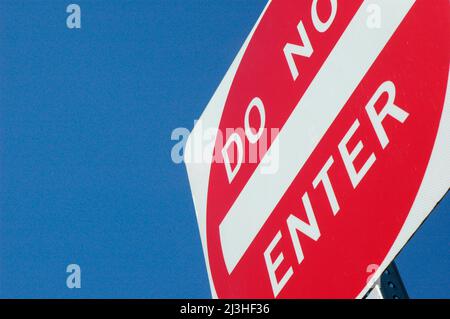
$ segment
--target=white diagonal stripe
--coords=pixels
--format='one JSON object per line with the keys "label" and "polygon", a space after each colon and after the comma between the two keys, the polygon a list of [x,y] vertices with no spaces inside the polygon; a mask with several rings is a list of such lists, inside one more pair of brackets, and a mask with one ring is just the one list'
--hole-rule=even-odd
{"label": "white diagonal stripe", "polygon": [[[277,173],[270,175],[261,174],[261,165],[259,165],[220,225],[220,235],[223,254],[228,272],[231,273],[269,217],[283,195],[360,82],[414,4],[416,0],[366,0],[359,9],[342,36],[292,113],[274,142],[279,145],[279,169]],[[380,6],[382,14],[382,23],[381,28],[368,28],[366,22],[368,18],[367,6],[371,4],[376,4]],[[265,161],[264,157],[261,162]]]}

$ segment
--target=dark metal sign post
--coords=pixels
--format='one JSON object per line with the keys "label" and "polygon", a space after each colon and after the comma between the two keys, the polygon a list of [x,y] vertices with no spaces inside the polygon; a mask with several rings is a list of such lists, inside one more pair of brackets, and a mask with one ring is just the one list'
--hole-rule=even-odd
{"label": "dark metal sign post", "polygon": [[409,297],[398,270],[394,262],[392,262],[386,269],[381,276],[380,285],[381,292],[384,299],[409,299]]}

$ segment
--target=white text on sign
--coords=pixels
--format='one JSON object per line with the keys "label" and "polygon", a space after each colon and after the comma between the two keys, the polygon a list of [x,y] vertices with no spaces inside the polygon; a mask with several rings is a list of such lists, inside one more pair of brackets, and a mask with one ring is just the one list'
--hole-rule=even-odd
{"label": "white text on sign", "polygon": [[[389,80],[381,84],[367,104],[365,108],[368,117],[378,140],[383,150],[389,143],[389,137],[383,125],[383,121],[389,116],[403,124],[409,115],[407,112],[395,104],[395,99],[396,89],[394,83]],[[357,118],[353,123],[337,146],[348,176],[353,187],[355,189],[376,161],[376,155],[372,152],[358,171],[353,164],[365,145],[360,139],[353,149],[349,150],[347,145],[356,132],[360,125],[360,121]],[[306,191],[301,198],[308,220],[307,222],[302,221],[294,214],[290,214],[286,221],[293,248],[297,259],[297,263],[301,264],[305,257],[300,243],[299,232],[305,235],[315,241],[319,240],[321,234],[309,196]],[[273,260],[271,254],[274,249],[282,237],[282,233],[280,229],[277,233],[265,251],[264,256],[272,289],[275,297],[278,295],[294,273],[293,268],[290,266],[279,281],[275,273],[284,259],[283,253],[281,253]],[[334,160],[331,155],[312,182],[314,190],[321,184],[323,185],[331,210],[334,215],[338,214],[340,209],[339,202],[333,188],[333,184],[328,174],[329,169],[334,164]],[[380,99],[383,94],[387,94],[388,98],[386,103],[379,113],[375,110],[375,103]]]}

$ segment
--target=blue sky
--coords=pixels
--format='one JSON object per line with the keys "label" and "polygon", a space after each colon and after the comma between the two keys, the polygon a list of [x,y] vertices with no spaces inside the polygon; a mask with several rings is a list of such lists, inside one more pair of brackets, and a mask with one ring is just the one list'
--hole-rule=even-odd
{"label": "blue sky", "polygon": [[[82,11],[82,29],[68,30],[66,23],[68,1],[8,1],[0,1],[0,297],[92,297],[161,298],[210,297],[209,288],[185,166],[172,163],[169,151],[175,143],[169,136],[176,127],[191,128],[211,97],[264,6],[266,0],[200,1],[163,0],[145,1],[76,1]],[[450,198],[447,196],[399,256],[397,263],[411,297],[450,297],[449,222]],[[66,265],[78,263],[82,270],[82,289],[66,288]]]}

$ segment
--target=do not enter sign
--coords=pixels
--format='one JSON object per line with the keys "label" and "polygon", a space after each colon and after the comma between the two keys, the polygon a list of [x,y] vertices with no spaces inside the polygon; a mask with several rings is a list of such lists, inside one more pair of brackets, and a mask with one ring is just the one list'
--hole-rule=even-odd
{"label": "do not enter sign", "polygon": [[380,265],[372,278],[378,277],[409,239],[449,188],[450,182],[450,108],[447,101],[450,43],[450,9],[448,0],[350,0],[282,0],[269,2],[193,131],[188,141],[185,156],[213,296],[223,298],[313,298],[317,297],[344,298],[362,297],[373,283],[369,280],[368,266]]}

